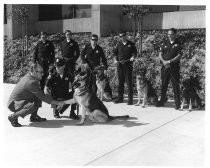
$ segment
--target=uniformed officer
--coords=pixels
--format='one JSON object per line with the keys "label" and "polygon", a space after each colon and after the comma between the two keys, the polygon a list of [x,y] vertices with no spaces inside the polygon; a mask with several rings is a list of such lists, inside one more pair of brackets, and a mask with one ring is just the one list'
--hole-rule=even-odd
{"label": "uniformed officer", "polygon": [[40,40],[35,47],[33,58],[34,63],[35,62],[38,62],[43,68],[44,69],[44,73],[41,81],[40,82],[41,89],[44,90],[45,82],[48,75],[48,69],[51,64],[54,64],[55,55],[54,50],[54,46],[52,42],[48,40],[47,39],[47,33],[45,32],[41,32],[41,36]]}
{"label": "uniformed officer", "polygon": [[72,32],[70,30],[66,30],[65,33],[66,38],[63,42],[62,40],[61,47],[62,56],[66,61],[66,65],[65,69],[66,68],[68,72],[69,73],[73,76],[74,76],[75,66],[75,64],[80,54],[79,46],[77,42],[76,41],[72,39]]}
{"label": "uniformed officer", "polygon": [[[106,60],[104,52],[102,48],[97,44],[98,40],[98,36],[95,34],[94,33],[91,37],[91,39],[90,44],[85,45],[85,46],[81,53],[81,57],[82,63],[83,63],[85,67],[89,67],[92,71],[93,70],[98,66],[100,66],[101,61],[103,65],[105,68],[105,72],[107,69],[107,60]],[[91,74],[91,85],[92,89],[95,94],[97,93],[96,79],[95,75]]]}
{"label": "uniformed officer", "polygon": [[127,104],[130,105],[134,104],[133,103],[133,78],[132,72],[133,70],[133,62],[137,54],[137,50],[134,43],[129,40],[127,40],[126,33],[127,32],[120,32],[119,34],[120,40],[115,49],[114,50],[114,54],[116,57],[115,63],[117,63],[117,69],[119,85],[118,90],[118,97],[115,101],[115,103],[122,103],[124,98],[123,99],[124,89],[124,85],[125,81],[126,81],[128,88],[128,100]]}
{"label": "uniformed officer", "polygon": [[[50,95],[51,95],[53,99],[58,100],[67,100],[73,98],[73,92],[71,89],[72,86],[70,85],[72,84],[74,79],[73,78],[68,72],[68,71],[63,69],[65,69],[65,63],[66,63],[65,59],[61,57],[62,58],[56,58],[55,64],[56,70],[57,71],[50,75],[49,75],[46,82],[45,90],[45,94]],[[55,106],[53,109],[55,119],[56,118],[60,118],[59,112],[61,115],[69,106],[69,104],[67,104],[62,107],[63,108],[58,109]],[[79,119],[79,118],[74,112],[75,106],[77,105],[73,104],[75,105],[71,105],[70,118],[75,119]]]}
{"label": "uniformed officer", "polygon": [[165,43],[162,45],[160,50],[159,57],[163,65],[161,71],[162,86],[161,91],[161,98],[157,105],[159,107],[164,106],[164,105],[166,98],[166,94],[169,82],[169,80],[171,80],[173,88],[175,103],[175,109],[179,109],[180,107],[180,69],[181,49],[181,45],[177,38],[176,39],[177,31],[177,30],[173,28],[172,28],[168,30],[168,35],[169,41]]}

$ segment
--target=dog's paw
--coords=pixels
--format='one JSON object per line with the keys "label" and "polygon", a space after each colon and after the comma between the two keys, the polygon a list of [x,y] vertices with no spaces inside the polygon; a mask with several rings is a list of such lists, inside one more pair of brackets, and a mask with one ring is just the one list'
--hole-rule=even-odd
{"label": "dog's paw", "polygon": [[82,121],[78,122],[77,121],[76,125],[80,126],[84,124],[84,122],[80,122]]}
{"label": "dog's paw", "polygon": [[138,104],[133,104],[136,106],[140,106],[140,103],[136,103]]}
{"label": "dog's paw", "polygon": [[183,111],[183,108],[180,108],[179,111]]}

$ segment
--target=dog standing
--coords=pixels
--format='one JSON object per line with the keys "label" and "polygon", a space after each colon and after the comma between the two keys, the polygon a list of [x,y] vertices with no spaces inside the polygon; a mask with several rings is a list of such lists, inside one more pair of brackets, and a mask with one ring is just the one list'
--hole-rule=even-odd
{"label": "dog standing", "polygon": [[185,102],[187,103],[189,107],[188,108],[189,112],[190,111],[194,108],[196,107],[201,110],[202,106],[201,100],[197,93],[198,92],[196,91],[201,89],[199,82],[197,78],[190,77],[190,78],[183,81],[182,85],[183,89],[182,88],[183,92],[183,96],[182,94],[183,100],[182,99],[181,109],[179,110],[183,110]]}
{"label": "dog standing", "polygon": [[94,72],[96,76],[96,84],[98,89],[97,90],[98,97],[102,100],[100,101],[103,101],[103,97],[105,97],[105,99],[111,101],[112,99],[112,92],[109,82],[108,77],[104,74],[104,70],[102,67],[100,70],[100,66],[98,69],[96,66],[96,70],[95,68]]}
{"label": "dog standing", "polygon": [[88,72],[80,72],[75,78],[74,83],[73,81],[73,86],[75,90],[74,96],[74,100],[70,99],[72,100],[65,101],[66,104],[77,102],[80,105],[82,114],[81,113],[82,117],[81,120],[77,124],[77,125],[81,125],[84,123],[86,116],[86,112],[89,116],[89,119],[93,122],[99,123],[103,123],[116,119],[128,119],[129,117],[128,115],[120,116],[110,116],[108,110],[101,100],[97,97],[89,87],[90,71],[86,71]]}
{"label": "dog standing", "polygon": [[150,81],[146,79],[145,74],[146,76],[146,70],[145,68],[141,68],[137,73],[136,78],[136,82],[138,94],[138,100],[137,104],[134,105],[139,106],[140,104],[142,94],[143,94],[143,98],[142,107],[144,108],[147,101],[150,104],[156,105],[158,101],[158,98],[156,93]]}

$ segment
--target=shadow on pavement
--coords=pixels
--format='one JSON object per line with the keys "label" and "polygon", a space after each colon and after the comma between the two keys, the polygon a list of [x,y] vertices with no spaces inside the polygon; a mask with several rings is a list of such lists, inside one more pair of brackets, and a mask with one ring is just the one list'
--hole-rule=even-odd
{"label": "shadow on pavement", "polygon": [[[60,118],[62,119],[47,120],[46,122],[38,122],[30,123],[29,125],[30,127],[47,128],[61,128],[65,126],[79,126],[75,124],[80,120],[68,120],[64,119]],[[102,123],[102,124],[107,125],[121,125],[125,127],[127,127],[140,126],[150,124],[148,123],[140,123],[136,121],[131,121],[139,119],[135,117],[131,117],[127,120],[119,120],[117,119],[106,123]],[[96,124],[100,124],[101,125],[100,123],[93,123],[87,118],[84,125],[82,126],[92,126]]]}

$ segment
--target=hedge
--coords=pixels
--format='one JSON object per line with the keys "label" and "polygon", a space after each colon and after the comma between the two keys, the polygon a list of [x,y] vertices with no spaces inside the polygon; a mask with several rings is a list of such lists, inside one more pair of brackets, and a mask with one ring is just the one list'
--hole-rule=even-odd
{"label": "hedge", "polygon": [[[178,37],[181,42],[183,49],[182,48],[181,71],[181,81],[187,77],[192,76],[199,77],[200,82],[202,90],[199,93],[202,99],[205,100],[205,64],[206,42],[206,29],[194,29],[190,30],[178,30]],[[147,67],[147,78],[150,79],[153,85],[160,95],[161,80],[160,79],[160,71],[161,65],[158,56],[160,46],[167,38],[167,30],[154,30],[152,31],[143,31],[143,35],[142,54],[134,64],[134,91],[135,89],[135,76],[137,69],[139,65]],[[40,37],[38,36],[30,36],[28,40],[29,47],[27,57],[22,57],[21,46],[21,40],[19,39],[14,40],[10,41],[6,40],[4,42],[4,83],[17,83],[20,78],[25,74],[30,66],[34,48],[36,44]],[[108,71],[108,75],[110,79],[111,86],[114,92],[118,91],[117,90],[117,84],[116,67],[113,63],[113,48],[117,43],[119,39],[116,34],[112,34],[109,36],[100,38],[99,43],[103,48],[108,61],[109,68]],[[49,36],[49,38],[54,44],[55,48],[56,56],[60,56],[60,42],[65,39],[64,34],[57,33]],[[81,34],[73,34],[74,38],[78,43],[81,51],[85,44],[89,42],[90,37],[90,33],[83,33]],[[137,44],[135,45],[138,46],[138,39],[133,37],[132,33],[128,31],[128,38]],[[169,85],[169,97],[173,97],[171,85]],[[81,61],[79,58],[78,63],[80,66]],[[126,86],[125,93],[128,91]]]}

